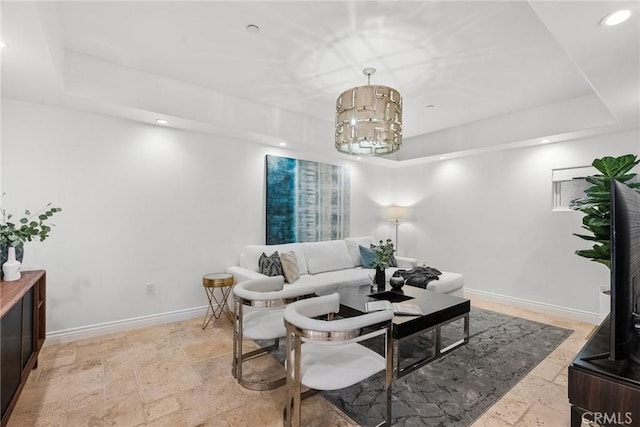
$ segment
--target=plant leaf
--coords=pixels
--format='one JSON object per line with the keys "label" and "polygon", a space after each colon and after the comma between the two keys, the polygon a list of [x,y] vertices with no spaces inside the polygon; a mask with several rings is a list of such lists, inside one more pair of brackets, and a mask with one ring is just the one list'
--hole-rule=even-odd
{"label": "plant leaf", "polygon": [[607,177],[611,178],[624,175],[635,166],[639,163],[635,155],[628,154],[616,158],[608,156],[604,157],[601,159],[595,159],[592,164],[598,170]]}

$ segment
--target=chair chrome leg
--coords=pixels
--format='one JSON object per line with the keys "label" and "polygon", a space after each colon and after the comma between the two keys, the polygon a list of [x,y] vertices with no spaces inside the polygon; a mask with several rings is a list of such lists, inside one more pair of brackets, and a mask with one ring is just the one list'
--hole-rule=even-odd
{"label": "chair chrome leg", "polygon": [[279,339],[276,338],[274,344],[244,353],[242,348],[243,326],[242,318],[243,314],[243,309],[240,301],[236,301],[235,308],[236,316],[234,324],[233,358],[232,365],[232,374],[239,384],[248,389],[258,391],[271,390],[285,384],[285,376],[272,381],[266,382],[261,380],[257,381],[248,381],[244,379],[242,374],[243,362],[254,357],[268,353],[268,351],[279,348]]}
{"label": "chair chrome leg", "polygon": [[235,302],[235,310],[234,330],[233,353],[232,370],[232,374],[234,378],[241,378],[241,366],[242,344],[242,305],[240,300],[236,299]]}
{"label": "chair chrome leg", "polygon": [[293,384],[292,369],[293,371],[291,356],[291,343],[292,335],[288,327],[286,333],[286,345],[285,352],[286,350],[285,361],[286,380],[287,388],[287,399],[283,411],[283,426],[287,427],[291,427],[291,417],[293,398],[292,400]]}
{"label": "chair chrome leg", "polygon": [[[269,350],[277,348],[275,344],[266,347],[260,348],[238,356],[237,367],[237,375],[236,379],[240,385],[250,390],[259,391],[272,390],[285,384],[286,378],[284,375],[274,380],[268,382],[263,380],[249,381],[243,378],[242,373],[242,366],[244,361],[268,353]],[[239,346],[241,349],[241,344]]]}
{"label": "chair chrome leg", "polygon": [[385,388],[386,393],[385,418],[385,426],[391,426],[392,402],[392,385],[394,365],[393,358],[395,355],[393,349],[392,328],[388,326],[385,336],[386,351]]}
{"label": "chair chrome leg", "polygon": [[[283,411],[283,426],[288,427],[299,427],[301,424],[301,402],[317,393],[319,390],[309,389],[305,392],[301,392],[302,387],[300,375],[301,339],[287,329],[286,346],[287,355],[286,361],[287,399]],[[292,341],[294,349],[293,352],[294,356],[292,361]],[[298,363],[294,362],[298,359]]]}

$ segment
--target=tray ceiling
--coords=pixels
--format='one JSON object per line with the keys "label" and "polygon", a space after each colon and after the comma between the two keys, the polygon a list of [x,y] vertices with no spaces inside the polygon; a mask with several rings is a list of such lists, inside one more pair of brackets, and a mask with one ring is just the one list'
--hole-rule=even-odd
{"label": "tray ceiling", "polygon": [[[124,2],[2,2],[2,39],[11,45],[2,52],[2,96],[61,106],[152,123],[158,116],[168,119],[169,126],[245,138],[270,145],[284,141],[297,149],[332,152],[335,99],[342,90],[367,83],[361,69],[372,66],[378,70],[371,81],[398,89],[404,97],[404,145],[399,153],[380,160],[393,165],[537,143],[544,138],[559,142],[581,136],[638,128],[640,27],[638,2],[630,1],[452,1],[443,2],[288,1]],[[599,21],[607,14],[623,7],[633,11],[630,21],[607,29]],[[257,34],[246,31],[249,23],[261,27]]]}

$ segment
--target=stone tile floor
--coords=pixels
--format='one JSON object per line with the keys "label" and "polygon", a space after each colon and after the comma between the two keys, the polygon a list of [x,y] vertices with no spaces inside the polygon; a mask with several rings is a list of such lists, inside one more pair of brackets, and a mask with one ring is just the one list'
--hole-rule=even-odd
{"label": "stone tile floor", "polygon": [[[194,319],[57,345],[44,346],[39,359],[39,368],[32,372],[7,427],[55,426],[86,427],[111,426],[123,427],[134,426],[175,427],[280,426],[286,391],[284,387],[272,391],[258,392],[245,389],[237,384],[231,376],[232,325],[224,316],[201,330],[201,319]],[[529,426],[570,426],[567,392],[567,365],[584,344],[593,329],[593,325],[497,303],[472,299],[472,304],[479,307],[575,330],[573,334],[480,418],[472,427]],[[307,426],[353,426],[357,425],[320,396],[316,395],[303,403],[303,424]],[[278,365],[273,359],[262,357],[251,362],[256,372],[247,372],[248,376]],[[255,345],[247,341],[246,349]]]}

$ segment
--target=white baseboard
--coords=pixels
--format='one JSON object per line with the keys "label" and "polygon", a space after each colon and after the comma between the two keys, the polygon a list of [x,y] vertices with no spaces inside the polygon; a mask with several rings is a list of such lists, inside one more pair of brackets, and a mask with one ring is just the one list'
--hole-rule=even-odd
{"label": "white baseboard", "polygon": [[[47,332],[45,345],[53,345],[120,332],[205,316],[207,306],[150,315],[69,329]],[[593,313],[560,306],[533,301],[465,287],[463,292],[467,298],[475,296],[482,299],[509,304],[537,311],[595,324],[601,324],[601,318],[599,313]]]}
{"label": "white baseboard", "polygon": [[127,319],[80,327],[56,331],[48,332],[46,335],[45,345],[53,345],[120,332],[168,323],[200,317],[204,316],[208,306],[199,307],[174,311]]}
{"label": "white baseboard", "polygon": [[602,319],[599,314],[571,308],[524,299],[480,290],[467,288],[465,286],[464,293],[467,298],[475,296],[482,299],[508,304],[541,312],[555,315],[571,319],[599,325]]}

